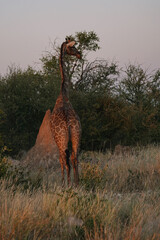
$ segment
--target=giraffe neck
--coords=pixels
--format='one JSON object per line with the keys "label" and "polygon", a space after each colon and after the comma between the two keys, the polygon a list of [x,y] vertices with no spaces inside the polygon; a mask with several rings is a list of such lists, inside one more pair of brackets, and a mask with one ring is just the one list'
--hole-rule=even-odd
{"label": "giraffe neck", "polygon": [[65,59],[64,61],[65,54],[63,49],[63,45],[61,48],[60,61],[60,66],[61,80],[62,78],[61,85],[61,91],[62,95],[67,97],[68,99],[69,95],[69,81],[66,71]]}

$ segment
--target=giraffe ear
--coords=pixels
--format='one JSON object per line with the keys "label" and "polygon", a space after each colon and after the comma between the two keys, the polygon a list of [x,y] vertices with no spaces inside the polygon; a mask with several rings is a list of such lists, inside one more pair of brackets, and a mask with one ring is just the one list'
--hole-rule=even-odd
{"label": "giraffe ear", "polygon": [[75,41],[70,41],[72,42],[67,43],[67,47],[73,47],[75,45]]}

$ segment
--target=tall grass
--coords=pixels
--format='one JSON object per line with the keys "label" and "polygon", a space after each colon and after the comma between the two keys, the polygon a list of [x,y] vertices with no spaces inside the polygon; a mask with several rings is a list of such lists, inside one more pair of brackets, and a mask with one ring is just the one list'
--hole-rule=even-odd
{"label": "tall grass", "polygon": [[145,148],[136,149],[131,153],[126,155],[122,154],[116,155],[109,152],[105,154],[99,153],[85,153],[81,155],[80,166],[80,186],[77,188],[72,187],[68,188],[63,188],[58,185],[59,176],[55,172],[48,175],[47,188],[45,177],[41,188],[24,190],[23,185],[18,185],[15,189],[15,182],[8,185],[8,181],[12,181],[12,179],[8,180],[5,179],[1,180],[0,191],[0,239],[7,240],[54,239],[70,239],[121,240],[121,239],[128,240],[132,239],[137,240],[156,240],[160,239],[160,149],[155,146],[149,146]]}

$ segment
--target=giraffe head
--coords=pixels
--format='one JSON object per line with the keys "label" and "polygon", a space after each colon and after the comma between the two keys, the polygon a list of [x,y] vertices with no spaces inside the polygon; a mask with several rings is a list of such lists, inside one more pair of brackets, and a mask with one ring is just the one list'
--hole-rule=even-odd
{"label": "giraffe head", "polygon": [[71,39],[66,39],[66,42],[63,43],[61,48],[61,52],[62,50],[64,54],[75,56],[79,59],[81,59],[81,54],[77,49],[75,46],[76,42],[74,41],[69,40]]}

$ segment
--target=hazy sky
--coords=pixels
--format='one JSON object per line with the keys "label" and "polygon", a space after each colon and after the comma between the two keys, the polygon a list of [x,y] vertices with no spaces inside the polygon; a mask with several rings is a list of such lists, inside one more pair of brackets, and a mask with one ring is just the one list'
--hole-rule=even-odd
{"label": "hazy sky", "polygon": [[142,64],[145,68],[154,69],[160,68],[160,0],[0,0],[0,74],[4,75],[7,71],[7,67],[13,64],[19,66],[23,69],[30,65],[36,68],[42,55],[45,51],[51,49],[49,43],[57,38],[57,41],[60,45],[67,35],[80,31],[95,31],[100,38],[100,45],[101,49],[92,55],[92,58],[104,58],[110,61],[115,60],[122,66],[127,65],[129,62]]}

